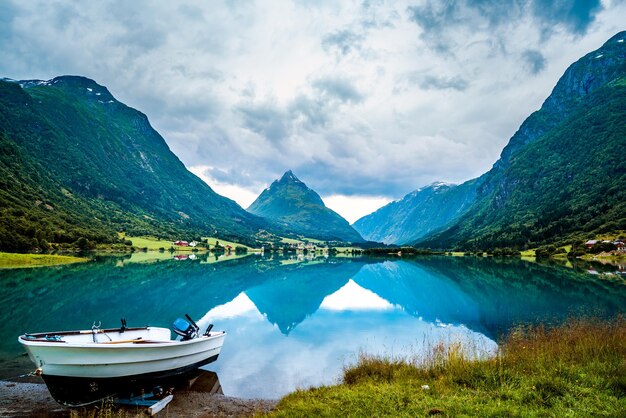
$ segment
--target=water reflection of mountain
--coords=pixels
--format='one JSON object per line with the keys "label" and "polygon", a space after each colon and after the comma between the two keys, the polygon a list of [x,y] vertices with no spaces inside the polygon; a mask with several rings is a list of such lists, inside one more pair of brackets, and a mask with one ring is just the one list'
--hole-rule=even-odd
{"label": "water reflection of mountain", "polygon": [[392,304],[401,307],[407,313],[432,323],[461,324],[495,339],[516,324],[558,320],[571,316],[590,315],[607,316],[623,311],[626,306],[626,287],[622,281],[612,281],[593,278],[592,276],[559,266],[530,263],[514,259],[435,257],[424,257],[398,261],[386,261],[365,265],[353,279],[361,287],[372,291]]}
{"label": "water reflection of mountain", "polygon": [[[1,335],[12,336],[0,344],[0,352],[21,352],[14,340],[20,333],[66,329],[89,329],[93,321],[101,321],[104,327],[116,327],[123,315],[130,325],[169,326],[174,319],[187,313],[196,318],[200,318],[214,307],[228,302],[250,288],[261,310],[283,329],[289,329],[318,307],[317,299],[334,290],[334,286],[325,287],[339,280],[345,281],[361,267],[362,263],[335,263],[321,261],[282,265],[280,259],[268,259],[252,256],[213,264],[202,264],[198,262],[183,263],[167,260],[151,263],[119,263],[117,258],[102,258],[96,262],[48,268],[5,270],[0,275],[0,323]],[[292,283],[290,289],[281,295],[286,301],[297,301],[297,308],[283,308],[279,314],[273,313],[272,298],[261,290],[253,290],[266,281],[269,291],[279,294],[282,280]],[[312,286],[315,277],[324,278],[327,285]]]}
{"label": "water reflection of mountain", "polygon": [[325,297],[336,292],[352,278],[357,285],[372,292],[411,315],[432,323],[462,325],[495,339],[516,324],[558,320],[571,316],[586,314],[605,316],[623,311],[626,304],[626,287],[623,282],[598,279],[586,274],[559,266],[530,263],[515,259],[436,257],[425,257],[398,261],[363,260],[349,264],[326,265],[318,269],[303,265],[290,270],[276,270],[258,285],[245,292],[260,311],[285,334],[318,309]]}
{"label": "water reflection of mountain", "polygon": [[267,272],[262,284],[248,289],[245,293],[255,305],[260,312],[265,315],[270,322],[277,325],[283,334],[288,335],[290,331],[307,317],[317,311],[325,297],[335,292],[348,282],[362,267],[365,263],[361,261],[334,261],[329,263],[288,265],[283,268]]}
{"label": "water reflection of mountain", "polygon": [[625,311],[626,303],[626,284],[621,280],[610,280],[594,277],[585,273],[555,265],[547,265],[525,262],[517,259],[437,257],[423,257],[410,262],[417,269],[423,269],[441,280],[447,281],[473,300],[479,310],[480,324],[466,324],[471,327],[477,326],[486,330],[488,336],[495,338],[518,323],[535,323],[539,321],[558,321],[568,317],[585,315],[608,316]]}
{"label": "water reflection of mountain", "polygon": [[338,292],[351,279],[359,286],[372,292],[411,315],[433,323],[463,324],[492,338],[518,323],[557,318],[579,313],[614,314],[626,307],[626,287],[622,281],[601,279],[557,266],[546,266],[514,260],[443,257],[427,257],[401,261],[385,261],[362,259],[343,260],[335,259],[281,265],[281,261],[252,256],[216,264],[183,263],[166,260],[149,264],[119,264],[112,258],[92,263],[60,267],[1,271],[0,276],[0,328],[6,337],[0,345],[0,352],[21,352],[14,338],[24,332],[90,327],[93,320],[102,322],[103,326],[117,326],[122,315],[133,325],[169,326],[176,317],[186,313],[199,318],[216,306],[228,303],[243,292],[266,318],[286,335],[317,310],[328,295],[350,297],[350,286]]}
{"label": "water reflection of mountain", "polygon": [[626,287],[623,282],[598,279],[586,274],[559,266],[530,263],[515,259],[431,257],[403,260],[381,261],[362,258],[347,264],[337,260],[334,264],[312,265],[303,264],[266,271],[265,279],[244,292],[262,314],[286,335],[307,317],[316,311],[326,296],[340,293],[348,299],[352,295],[337,291],[351,279],[359,286],[372,292],[411,315],[432,323],[462,325],[495,339],[516,324],[556,320],[571,316],[585,314],[604,316],[621,312],[626,304]]}
{"label": "water reflection of mountain", "polygon": [[379,263],[366,265],[355,277],[355,282],[364,288],[372,291],[393,304],[401,307],[407,313],[432,323],[438,322],[458,324],[475,325],[479,324],[480,308],[471,294],[465,293],[457,283],[438,273],[413,262],[399,261],[386,261]]}

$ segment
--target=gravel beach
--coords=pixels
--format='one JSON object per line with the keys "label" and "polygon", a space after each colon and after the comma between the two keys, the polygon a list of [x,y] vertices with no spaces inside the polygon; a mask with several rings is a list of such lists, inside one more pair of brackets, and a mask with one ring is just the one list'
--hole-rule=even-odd
{"label": "gravel beach", "polygon": [[[174,392],[174,398],[167,407],[155,416],[162,417],[242,417],[251,416],[256,413],[271,411],[278,401],[270,400],[245,399],[230,397],[217,393],[208,393],[205,386],[200,383],[189,388],[179,389]],[[7,381],[0,381],[0,417],[70,417],[72,410],[62,406],[52,399],[44,383],[31,383]],[[147,416],[142,410],[135,407],[114,407],[114,416]],[[83,408],[76,411],[83,411],[78,416],[94,416],[93,411]]]}

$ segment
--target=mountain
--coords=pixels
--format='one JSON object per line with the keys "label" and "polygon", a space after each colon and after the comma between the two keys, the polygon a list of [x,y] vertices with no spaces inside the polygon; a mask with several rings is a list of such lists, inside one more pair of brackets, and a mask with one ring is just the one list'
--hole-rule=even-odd
{"label": "mountain", "polygon": [[531,247],[553,242],[562,243],[583,239],[601,233],[626,230],[626,162],[624,151],[626,144],[626,32],[620,32],[609,40],[599,49],[584,56],[568,68],[540,109],[528,117],[511,139],[492,169],[481,177],[474,204],[460,217],[445,229],[418,241],[420,246],[476,248],[490,248],[502,246]]}
{"label": "mountain", "polygon": [[490,171],[477,178],[456,186],[431,185],[414,192],[357,221],[353,226],[367,239],[399,244],[416,244],[423,247],[477,249],[511,246],[520,248],[581,239],[601,233],[626,229],[626,160],[622,157],[626,139],[626,32],[620,32],[609,40],[599,49],[586,55],[568,68],[540,109],[529,116],[513,136]]}
{"label": "mountain", "polygon": [[352,226],[367,240],[389,244],[402,244],[415,241],[444,226],[465,212],[475,200],[477,180],[473,180],[460,185],[456,185],[440,182],[436,182],[409,193],[400,200],[392,202],[372,213],[357,220]]}
{"label": "mountain", "polygon": [[349,224],[346,220],[326,206],[318,194],[309,188],[289,170],[280,179],[273,182],[268,188],[263,191],[247,210],[252,214],[269,219],[281,228],[309,238],[324,240],[332,240],[348,242],[362,242],[363,238]]}
{"label": "mountain", "polygon": [[98,242],[112,242],[116,240],[116,232],[122,230],[132,234],[152,234],[165,236],[213,234],[242,240],[253,235],[267,223],[246,212],[234,202],[217,194],[201,180],[187,170],[183,164],[170,150],[164,140],[151,126],[146,116],[116,100],[106,88],[87,78],[74,76],[61,76],[48,81],[35,80],[19,81],[0,79],[0,168],[2,187],[0,193],[0,250],[26,250],[45,247],[49,242],[70,243],[81,237]]}

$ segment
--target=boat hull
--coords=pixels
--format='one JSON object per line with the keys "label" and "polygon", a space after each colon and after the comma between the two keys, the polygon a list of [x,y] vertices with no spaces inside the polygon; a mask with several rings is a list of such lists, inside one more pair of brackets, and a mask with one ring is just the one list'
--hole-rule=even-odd
{"label": "boat hull", "polygon": [[95,403],[107,398],[115,396],[122,398],[145,394],[149,397],[155,387],[160,387],[164,390],[184,384],[198,372],[198,368],[217,360],[218,354],[196,363],[172,370],[117,377],[98,378],[94,377],[73,377],[42,374],[44,380],[52,397],[60,404],[71,407],[79,407]]}

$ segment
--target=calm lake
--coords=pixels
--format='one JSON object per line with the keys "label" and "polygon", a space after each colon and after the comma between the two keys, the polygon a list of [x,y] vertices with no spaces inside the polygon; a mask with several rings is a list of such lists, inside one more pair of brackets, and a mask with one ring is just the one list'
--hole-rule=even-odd
{"label": "calm lake", "polygon": [[[439,341],[465,340],[478,352],[492,352],[500,335],[519,323],[551,322],[586,314],[609,316],[626,311],[626,279],[618,273],[600,276],[589,273],[601,267],[545,265],[518,260],[469,257],[420,257],[407,259],[331,258],[300,259],[252,255],[242,258],[216,261],[214,256],[182,260],[135,260],[141,253],[129,258],[104,257],[92,262],[61,267],[0,270],[0,378],[8,378],[34,369],[16,339],[21,333],[74,329],[90,329],[93,322],[101,322],[103,327],[117,327],[124,316],[130,326],[152,325],[169,327],[176,318],[188,313],[201,325],[215,323],[215,330],[226,330],[228,334],[218,361],[206,367],[218,374],[224,393],[231,396],[277,398],[295,389],[337,382],[343,366],[354,363],[359,353],[417,356]],[[604,267],[610,273],[620,268]]]}

